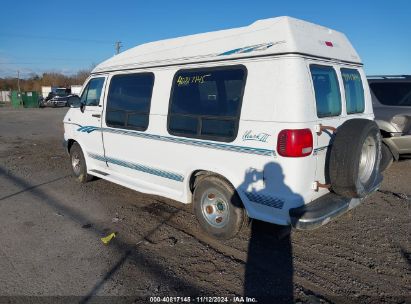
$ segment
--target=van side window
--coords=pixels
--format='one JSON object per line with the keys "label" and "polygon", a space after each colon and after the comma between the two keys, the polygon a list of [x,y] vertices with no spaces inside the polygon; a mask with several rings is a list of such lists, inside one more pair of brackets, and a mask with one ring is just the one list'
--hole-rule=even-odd
{"label": "van side window", "polygon": [[346,104],[347,110],[347,114],[361,113],[364,112],[365,103],[364,98],[364,91],[363,86],[359,72],[354,69],[341,68],[341,73],[343,81],[345,93]]}
{"label": "van side window", "polygon": [[99,77],[95,78],[92,78],[88,83],[81,96],[81,103],[85,104],[87,106],[98,106],[100,101],[100,98],[105,78],[103,77]]}
{"label": "van side window", "polygon": [[233,66],[228,67],[182,70],[178,71],[174,78],[168,118],[168,129],[170,134],[186,137],[209,139],[228,142],[234,140],[237,134],[242,100],[246,78],[246,68],[243,66]]}
{"label": "van side window", "polygon": [[317,115],[319,118],[337,116],[341,114],[341,99],[338,81],[336,73],[333,67],[328,66],[314,65],[310,65],[310,69],[314,87],[316,102],[317,111]]}
{"label": "van side window", "polygon": [[150,107],[154,81],[154,73],[141,73],[137,74],[116,75],[112,77],[107,98],[106,124],[111,127],[115,127],[139,130],[144,131],[148,128]]}

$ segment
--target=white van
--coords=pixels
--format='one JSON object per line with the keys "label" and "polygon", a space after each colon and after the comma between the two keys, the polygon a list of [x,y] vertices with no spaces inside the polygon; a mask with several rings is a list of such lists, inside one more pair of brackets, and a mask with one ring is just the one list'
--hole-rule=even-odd
{"label": "white van", "polygon": [[192,203],[200,225],[206,232],[219,239],[231,238],[239,231],[248,217],[281,225],[291,225],[299,229],[313,229],[359,204],[363,198],[378,189],[382,179],[379,169],[381,146],[380,131],[375,123],[369,89],[359,56],[343,34],[327,28],[288,17],[279,17],[256,22],[246,27],[207,33],[143,44],[113,57],[97,66],[83,86],[80,108],[71,108],[64,119],[65,145],[70,156],[74,174],[80,182],[87,182],[94,176],[146,193],[159,195],[185,203]]}

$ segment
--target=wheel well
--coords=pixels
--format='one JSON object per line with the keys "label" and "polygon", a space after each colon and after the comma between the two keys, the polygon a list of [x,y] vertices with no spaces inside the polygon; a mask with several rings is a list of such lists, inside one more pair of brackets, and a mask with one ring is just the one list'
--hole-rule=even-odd
{"label": "wheel well", "polygon": [[69,139],[67,143],[67,151],[70,152],[72,146],[76,141],[72,139]]}
{"label": "wheel well", "polygon": [[195,170],[191,175],[189,181],[189,188],[192,194],[194,191],[194,189],[196,185],[196,181],[199,177],[207,175],[208,176],[215,176],[222,179],[226,182],[233,187],[233,188],[237,193],[237,190],[227,178],[220,174],[216,173],[212,171],[204,170]]}
{"label": "wheel well", "polygon": [[386,138],[391,137],[390,133],[384,130],[380,129],[380,131],[382,138]]}
{"label": "wheel well", "polygon": [[189,181],[189,188],[192,194],[194,191],[196,179],[200,176],[207,175],[213,175],[214,173],[210,171],[204,170],[195,170],[191,175]]}
{"label": "wheel well", "polygon": [[197,180],[202,176],[214,176],[220,178],[226,182],[234,189],[235,193],[236,194],[241,205],[241,208],[245,208],[244,204],[237,190],[229,180],[222,175],[212,171],[204,170],[195,170],[191,175],[189,181],[189,186],[191,194],[191,200],[193,199],[193,195],[194,189],[196,185],[196,180]]}

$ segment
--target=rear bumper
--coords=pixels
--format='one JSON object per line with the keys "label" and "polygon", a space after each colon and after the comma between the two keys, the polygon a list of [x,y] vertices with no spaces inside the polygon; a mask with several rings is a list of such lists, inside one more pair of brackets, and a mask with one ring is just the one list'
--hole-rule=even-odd
{"label": "rear bumper", "polygon": [[[331,192],[315,200],[310,203],[297,208],[290,209],[289,213],[291,220],[291,224],[294,228],[302,230],[312,230],[326,224],[333,219],[360,205],[364,198],[346,198]],[[371,193],[378,190],[383,179],[379,179]]]}

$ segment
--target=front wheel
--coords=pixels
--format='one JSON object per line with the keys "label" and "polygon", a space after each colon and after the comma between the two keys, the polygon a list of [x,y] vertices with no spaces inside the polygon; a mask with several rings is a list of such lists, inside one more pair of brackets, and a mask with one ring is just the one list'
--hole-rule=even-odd
{"label": "front wheel", "polygon": [[201,227],[204,231],[214,238],[223,240],[233,238],[242,228],[246,220],[246,214],[241,202],[241,200],[233,187],[223,179],[216,176],[206,176],[204,177],[199,177],[199,179],[195,186],[194,193],[194,212]]}
{"label": "front wheel", "polygon": [[74,143],[71,148],[70,151],[70,157],[72,168],[73,173],[76,178],[79,182],[84,183],[92,180],[93,176],[87,174],[87,168],[85,160],[84,155],[80,146],[78,143]]}

